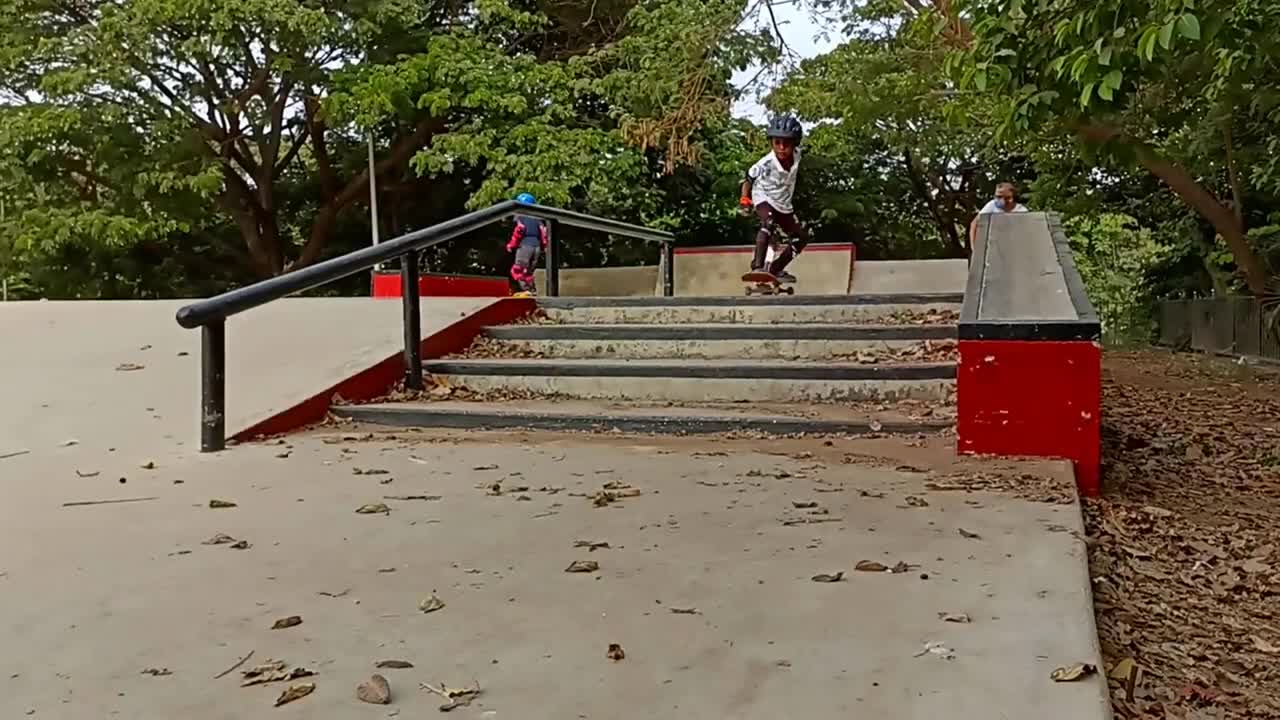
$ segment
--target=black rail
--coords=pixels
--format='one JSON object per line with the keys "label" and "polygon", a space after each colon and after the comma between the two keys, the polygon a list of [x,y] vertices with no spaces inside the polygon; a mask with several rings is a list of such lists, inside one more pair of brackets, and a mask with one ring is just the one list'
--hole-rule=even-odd
{"label": "black rail", "polygon": [[202,365],[201,450],[207,452],[225,448],[225,319],[274,300],[310,290],[400,257],[404,331],[405,384],[408,389],[421,389],[423,384],[420,348],[419,258],[423,249],[457,238],[510,215],[520,214],[545,220],[549,223],[549,245],[545,256],[547,296],[559,296],[560,226],[564,225],[660,243],[660,261],[663,296],[674,295],[673,237],[672,233],[551,207],[508,201],[356,251],[187,305],[177,311],[177,323],[187,329],[202,327]]}

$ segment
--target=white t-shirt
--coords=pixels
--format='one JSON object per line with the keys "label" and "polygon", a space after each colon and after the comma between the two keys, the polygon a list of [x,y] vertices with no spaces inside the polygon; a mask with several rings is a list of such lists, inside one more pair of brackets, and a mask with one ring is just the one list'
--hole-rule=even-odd
{"label": "white t-shirt", "polygon": [[995,214],[1003,212],[1023,213],[1029,210],[1021,204],[1016,204],[1012,210],[1005,210],[1001,205],[997,199],[992,199],[980,209],[978,214]]}
{"label": "white t-shirt", "polygon": [[752,183],[752,203],[757,206],[766,201],[776,210],[783,213],[793,213],[792,203],[801,156],[798,148],[793,153],[793,161],[789,171],[783,168],[773,152],[769,152],[750,168],[747,174]]}

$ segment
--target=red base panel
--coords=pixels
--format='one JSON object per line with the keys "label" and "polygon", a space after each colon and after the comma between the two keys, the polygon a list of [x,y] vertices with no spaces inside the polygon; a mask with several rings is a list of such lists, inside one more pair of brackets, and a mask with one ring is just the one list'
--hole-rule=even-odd
{"label": "red base panel", "polygon": [[[433,274],[421,274],[419,278],[419,293],[423,297],[503,297],[511,294],[508,282],[505,278],[497,277]],[[401,275],[396,273],[372,273],[372,296],[376,298],[401,298]]]}
{"label": "red base panel", "polygon": [[1084,496],[1096,496],[1100,489],[1101,348],[1098,343],[1086,341],[1019,341],[963,340],[959,342],[960,360],[957,379],[958,445],[959,453],[1066,458],[1073,461],[1079,492]]}
{"label": "red base panel", "polygon": [[[233,440],[243,441],[262,436],[288,432],[324,420],[334,395],[340,395],[344,400],[357,402],[371,400],[383,395],[404,378],[405,366],[402,352],[398,352],[376,364],[234,435]],[[421,356],[425,361],[465,350],[487,326],[507,324],[529,315],[536,309],[536,300],[521,298],[508,298],[499,300],[423,339],[421,345]]]}

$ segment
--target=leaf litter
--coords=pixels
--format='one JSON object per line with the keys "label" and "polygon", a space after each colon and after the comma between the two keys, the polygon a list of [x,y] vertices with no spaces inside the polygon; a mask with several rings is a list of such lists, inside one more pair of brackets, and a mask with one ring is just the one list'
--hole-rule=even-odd
{"label": "leaf litter", "polygon": [[1097,624],[1116,720],[1229,718],[1280,719],[1280,627],[1274,607],[1280,581],[1273,567],[1280,558],[1280,526],[1273,520],[1280,515],[1280,375],[1257,368],[1245,368],[1216,358],[1148,351],[1105,355],[1103,437],[1104,496],[1084,503]]}

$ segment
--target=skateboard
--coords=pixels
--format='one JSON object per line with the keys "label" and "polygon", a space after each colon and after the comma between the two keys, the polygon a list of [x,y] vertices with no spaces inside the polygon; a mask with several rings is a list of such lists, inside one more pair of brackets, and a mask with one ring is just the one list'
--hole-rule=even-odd
{"label": "skateboard", "polygon": [[789,283],[784,283],[773,275],[765,271],[752,271],[743,275],[742,280],[745,284],[745,294],[749,296],[756,294],[765,295],[786,294],[790,295],[794,294],[794,287]]}

